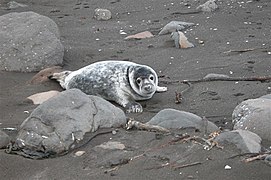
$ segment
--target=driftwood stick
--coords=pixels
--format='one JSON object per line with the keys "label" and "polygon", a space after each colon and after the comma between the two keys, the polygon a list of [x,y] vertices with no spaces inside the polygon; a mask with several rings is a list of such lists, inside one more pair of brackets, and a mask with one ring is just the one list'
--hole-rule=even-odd
{"label": "driftwood stick", "polygon": [[144,169],[147,170],[158,169],[163,168],[168,166],[174,169],[175,170],[188,167],[198,165],[203,163],[199,162],[195,162],[187,164],[181,165],[176,164],[176,162],[168,163],[168,162],[164,164],[159,165],[161,166],[157,166],[146,168]]}
{"label": "driftwood stick", "polygon": [[130,119],[127,123],[126,125],[126,129],[128,130],[134,127],[137,129],[141,130],[152,131],[159,132],[167,133],[171,132],[167,129],[160,126],[148,124],[146,123],[141,123],[141,122]]}
{"label": "driftwood stick", "polygon": [[261,76],[257,77],[215,77],[205,78],[193,80],[169,80],[171,79],[163,80],[164,79],[159,80],[159,82],[167,84],[172,84],[193,83],[203,82],[220,81],[261,81],[259,82],[269,81],[271,80],[271,76]]}
{"label": "driftwood stick", "polygon": [[172,166],[176,171],[176,169],[180,169],[183,168],[197,165],[202,164],[201,162],[195,162],[193,163],[181,165],[172,165]]}
{"label": "driftwood stick", "polygon": [[270,51],[266,48],[262,48],[258,47],[259,48],[251,48],[243,49],[235,50],[231,50],[223,52],[223,53],[227,54],[232,53],[242,53],[251,51],[260,50],[263,52],[265,52]]}
{"label": "driftwood stick", "polygon": [[260,160],[268,156],[269,155],[271,154],[269,153],[264,153],[266,154],[261,154],[254,157],[248,158],[243,161],[247,162],[251,162],[256,160]]}
{"label": "driftwood stick", "polygon": [[182,99],[182,94],[176,91],[175,92],[175,104],[180,104]]}

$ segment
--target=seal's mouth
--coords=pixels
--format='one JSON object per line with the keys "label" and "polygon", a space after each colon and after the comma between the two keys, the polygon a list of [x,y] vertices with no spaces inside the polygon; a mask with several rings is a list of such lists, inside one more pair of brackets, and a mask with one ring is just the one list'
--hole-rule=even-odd
{"label": "seal's mouth", "polygon": [[149,83],[150,84],[144,84],[146,85],[142,86],[141,90],[142,92],[143,93],[147,95],[150,95],[154,93],[155,91],[155,86],[154,85]]}

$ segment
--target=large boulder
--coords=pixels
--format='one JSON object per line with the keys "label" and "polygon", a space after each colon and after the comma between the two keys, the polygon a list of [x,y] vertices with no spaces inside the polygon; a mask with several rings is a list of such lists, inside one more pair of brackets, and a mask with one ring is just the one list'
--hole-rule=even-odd
{"label": "large boulder", "polygon": [[67,152],[74,147],[81,141],[83,140],[84,136],[87,132],[93,132],[100,128],[118,127],[126,123],[126,117],[123,111],[104,99],[94,96],[89,96],[77,89],[72,89],[63,92],[56,96],[44,102],[35,109],[31,114],[21,125],[15,142],[12,146],[12,152],[31,158],[41,158],[59,155]]}
{"label": "large boulder", "polygon": [[271,96],[265,96],[255,99],[251,99],[244,101],[237,106],[234,110],[232,116],[234,127],[234,129],[239,129],[248,130],[257,134],[263,139],[271,141],[271,99],[267,98]]}
{"label": "large boulder", "polygon": [[156,125],[169,129],[177,129],[194,128],[199,130],[202,132],[210,133],[219,130],[219,129],[216,125],[209,121],[205,120],[204,120],[200,117],[194,114],[188,112],[176,110],[174,109],[164,109],[157,113],[147,124]]}
{"label": "large boulder", "polygon": [[33,12],[23,12],[19,13],[15,12],[0,16],[0,40],[1,44],[0,49],[0,70],[15,71],[27,72],[38,71],[47,67],[60,64],[63,62],[64,48],[60,41],[60,37],[59,30],[55,22],[49,18],[38,14]]}

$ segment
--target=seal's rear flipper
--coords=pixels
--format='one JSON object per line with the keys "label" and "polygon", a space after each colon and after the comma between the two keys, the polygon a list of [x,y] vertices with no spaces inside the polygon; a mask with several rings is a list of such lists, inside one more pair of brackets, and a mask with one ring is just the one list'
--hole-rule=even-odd
{"label": "seal's rear flipper", "polygon": [[59,82],[62,88],[66,89],[64,83],[65,85],[65,78],[73,71],[62,71],[64,72],[56,73],[51,74],[53,75],[48,76],[48,79],[55,80]]}

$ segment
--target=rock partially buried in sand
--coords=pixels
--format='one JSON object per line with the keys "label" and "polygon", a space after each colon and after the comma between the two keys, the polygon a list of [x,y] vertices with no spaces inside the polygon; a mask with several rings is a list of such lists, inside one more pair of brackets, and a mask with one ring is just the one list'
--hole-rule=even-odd
{"label": "rock partially buried in sand", "polygon": [[177,48],[182,48],[187,49],[185,48],[190,48],[194,47],[194,45],[188,41],[186,36],[185,36],[183,32],[179,31],[177,32],[172,32],[171,37],[174,41],[176,49]]}
{"label": "rock partially buried in sand", "polygon": [[234,144],[237,148],[241,150],[242,153],[259,153],[261,150],[261,138],[256,134],[252,132],[246,130],[242,130],[238,129],[240,130],[235,130],[221,133],[221,134],[214,139],[220,144],[218,145],[222,145],[226,143],[230,143]]}
{"label": "rock partially buried in sand", "polygon": [[94,18],[98,20],[103,20],[105,21],[111,19],[112,17],[111,11],[110,11],[107,9],[102,9],[98,8],[94,10]]}
{"label": "rock partially buried in sand", "polygon": [[194,23],[185,22],[179,21],[171,21],[171,22],[164,26],[161,31],[160,31],[158,35],[162,35],[169,34],[173,32],[180,31],[185,29],[189,27],[194,25]]}
{"label": "rock partially buried in sand", "polygon": [[110,141],[106,142],[95,147],[106,149],[116,150],[115,149],[121,150],[125,149],[125,145],[119,142],[113,141]]}
{"label": "rock partially buried in sand", "polygon": [[31,84],[37,84],[45,82],[51,80],[48,77],[51,75],[53,75],[53,73],[58,73],[65,70],[61,69],[63,68],[59,66],[54,66],[52,67],[46,68],[42,70],[35,75],[34,75],[30,81]]}
{"label": "rock partially buried in sand", "polygon": [[227,79],[231,78],[227,75],[223,74],[209,73],[211,74],[208,74],[204,77],[202,78],[206,80],[213,79],[224,79],[222,78]]}
{"label": "rock partially buried in sand", "polygon": [[57,95],[61,92],[58,91],[53,90],[45,92],[35,94],[28,97],[26,98],[32,101],[34,105],[35,104],[40,104]]}
{"label": "rock partially buried in sand", "polygon": [[271,99],[261,97],[256,99],[251,99],[244,101],[235,108],[233,112],[232,116],[234,127],[234,129],[239,129],[248,130],[257,134],[263,139],[271,141]]}
{"label": "rock partially buried in sand", "polygon": [[60,41],[60,36],[58,28],[55,22],[49,18],[38,14],[33,12],[23,12],[19,13],[15,12],[0,16],[0,37],[1,41],[0,52],[0,70],[14,71],[29,72],[38,71],[47,67],[62,64],[63,60],[64,52],[64,48]]}
{"label": "rock partially buried in sand", "polygon": [[21,125],[15,142],[11,148],[11,152],[30,158],[37,159],[56,156],[64,154],[77,145],[77,143],[83,140],[85,133],[89,132],[93,132],[100,128],[118,127],[126,123],[126,118],[124,112],[109,102],[97,96],[89,96],[77,89],[70,89],[62,92],[58,95],[46,101],[37,107],[25,121]]}
{"label": "rock partially buried in sand", "polygon": [[198,129],[202,132],[205,133],[210,133],[219,130],[219,128],[214,124],[212,122],[203,120],[202,118],[194,114],[188,112],[175,110],[176,109],[164,109],[157,113],[147,124],[156,125],[169,129],[193,128]]}
{"label": "rock partially buried in sand", "polygon": [[152,32],[146,31],[139,33],[125,37],[126,41],[128,39],[142,39],[154,37],[155,36],[151,33]]}
{"label": "rock partially buried in sand", "polygon": [[271,94],[266,94],[268,95],[264,95],[258,98],[262,99],[270,99],[271,101]]}
{"label": "rock partially buried in sand", "polygon": [[263,160],[270,166],[271,166],[271,155],[270,155],[266,156],[267,157]]}
{"label": "rock partially buried in sand", "polygon": [[211,12],[216,10],[217,8],[218,10],[218,7],[216,3],[216,0],[208,0],[208,1],[201,5],[196,8],[198,10],[200,10],[204,12]]}
{"label": "rock partially buried in sand", "polygon": [[4,132],[1,130],[0,131],[0,149],[5,148],[6,148],[10,141],[10,137]]}

